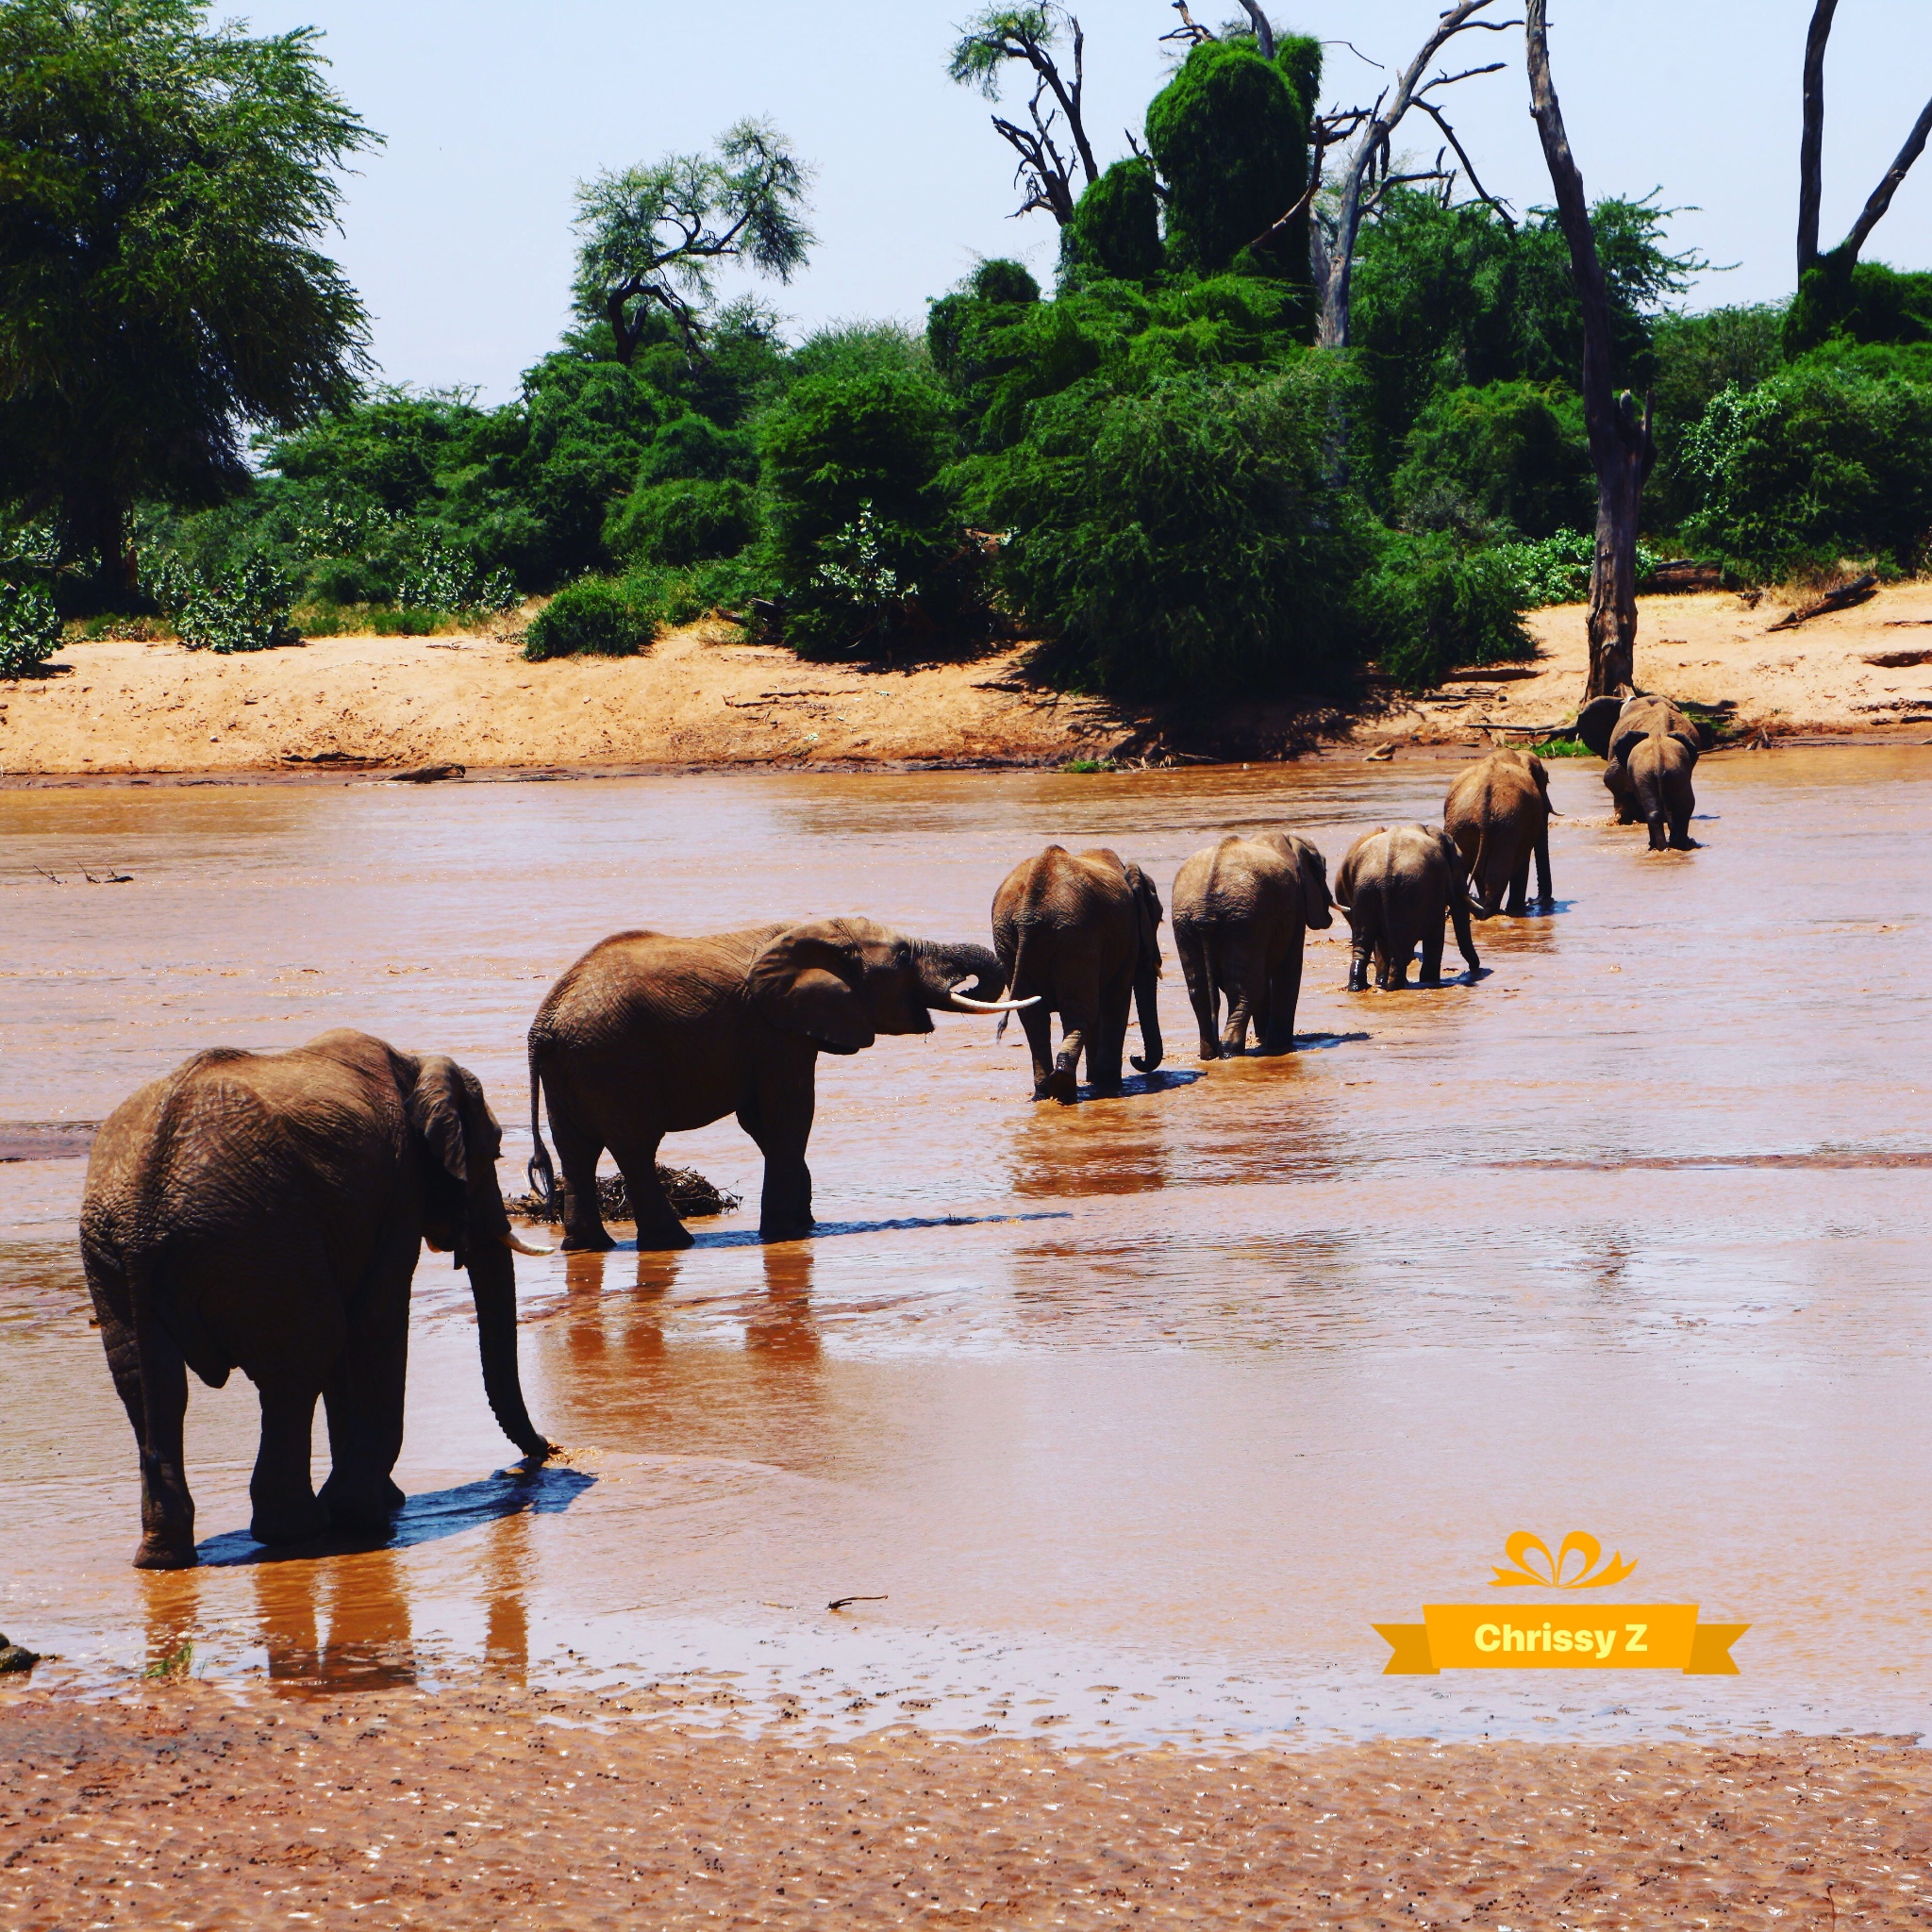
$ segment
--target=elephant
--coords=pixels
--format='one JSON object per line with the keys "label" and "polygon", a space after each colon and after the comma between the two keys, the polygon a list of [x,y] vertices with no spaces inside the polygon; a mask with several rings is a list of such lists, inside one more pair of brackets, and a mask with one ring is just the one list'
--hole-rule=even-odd
{"label": "elephant", "polygon": [[765,1156],[759,1233],[768,1241],[804,1238],[815,1226],[806,1150],[814,1114],[817,1055],[856,1055],[883,1034],[929,1034],[932,1011],[1005,1012],[1009,1003],[953,991],[969,980],[979,994],[998,991],[1000,964],[984,947],[914,941],[863,918],[775,924],[697,938],[638,929],[612,934],[576,959],[547,994],[528,1032],[533,1187],[554,1203],[558,1181],[538,1119],[541,1096],[562,1171],[563,1247],[575,1251],[609,1249],[597,1201],[596,1165],[607,1148],[622,1171],[636,1219],[640,1250],[682,1249],[693,1242],[657,1180],[656,1156],[664,1134],[697,1129],[732,1113]]}
{"label": "elephant", "polygon": [[[1076,1100],[1078,1065],[1084,1053],[1094,1095],[1119,1095],[1130,1005],[1137,1005],[1144,1052],[1131,1062],[1138,1072],[1154,1072],[1163,1058],[1157,1005],[1160,959],[1158,928],[1164,912],[1156,889],[1141,869],[1105,847],[1072,853],[1054,843],[1012,871],[994,894],[991,913],[995,948],[1009,997],[1025,1002],[1022,1019],[1031,1054],[1035,1102],[1051,1098],[1069,1105]],[[1052,1053],[1051,1014],[1061,1019],[1061,1047],[1057,1058]]]}
{"label": "elephant", "polygon": [[1413,824],[1391,828],[1376,827],[1356,840],[1338,869],[1333,896],[1348,916],[1353,938],[1348,991],[1365,991],[1369,963],[1374,958],[1378,990],[1406,988],[1409,962],[1419,941],[1422,946],[1421,983],[1440,984],[1445,912],[1453,924],[1458,949],[1473,976],[1482,970],[1472,938],[1466,871],[1453,840],[1442,830]]}
{"label": "elephant", "polygon": [[[380,1531],[405,1498],[390,1476],[402,1446],[410,1286],[424,1241],[468,1271],[477,1319],[485,1393],[504,1433],[532,1459],[554,1453],[529,1418],[518,1377],[513,1251],[539,1254],[514,1237],[494,1174],[502,1137],[476,1077],[443,1056],[409,1056],[364,1033],[339,1028],[284,1053],[207,1050],[129,1097],[102,1126],[92,1150],[79,1224],[83,1262],[112,1375],[140,1447],[142,1533],[135,1566],[169,1570],[195,1564],[194,1507],[182,1466],[188,1369],[215,1389],[239,1366],[258,1389],[262,1426],[251,1484],[252,1535],[270,1545],[308,1539],[325,1530]],[[319,1497],[310,1486],[310,1434],[318,1395],[325,1407],[333,1467]]]}
{"label": "elephant", "polygon": [[1498,747],[1457,775],[1444,801],[1444,824],[1468,871],[1484,919],[1506,909],[1509,916],[1522,917],[1527,910],[1526,891],[1532,856],[1536,862],[1539,899],[1545,908],[1553,904],[1548,841],[1549,805],[1547,770],[1536,756],[1511,747]]}
{"label": "elephant", "polygon": [[[1248,836],[1230,834],[1185,860],[1174,881],[1171,913],[1173,936],[1199,1027],[1201,1059],[1244,1053],[1251,1020],[1264,1054],[1292,1050],[1307,928],[1328,929],[1333,917],[1324,856],[1309,841],[1290,831],[1270,831]],[[1226,1004],[1225,1029],[1216,1036],[1222,1000]]]}
{"label": "elephant", "polygon": [[1647,824],[1651,851],[1696,849],[1688,826],[1696,807],[1691,776],[1700,752],[1713,741],[1709,727],[1694,723],[1672,701],[1659,695],[1602,696],[1588,703],[1577,716],[1576,734],[1592,752],[1607,760],[1603,779],[1617,805],[1618,823]]}

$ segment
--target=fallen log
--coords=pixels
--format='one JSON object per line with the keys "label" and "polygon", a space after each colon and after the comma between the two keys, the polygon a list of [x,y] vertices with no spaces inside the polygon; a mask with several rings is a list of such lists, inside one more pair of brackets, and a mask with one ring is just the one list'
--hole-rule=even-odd
{"label": "fallen log", "polygon": [[1790,611],[1768,627],[1768,633],[1790,629],[1819,616],[1849,608],[1869,600],[1876,592],[1877,579],[1875,573],[1867,572],[1855,579],[1831,591],[1811,605]]}

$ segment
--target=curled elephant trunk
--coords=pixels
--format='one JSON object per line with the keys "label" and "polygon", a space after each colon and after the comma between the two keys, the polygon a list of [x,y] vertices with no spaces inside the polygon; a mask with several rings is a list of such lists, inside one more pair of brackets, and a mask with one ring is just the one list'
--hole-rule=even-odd
{"label": "curled elephant trunk", "polygon": [[480,1356],[486,1392],[491,1410],[505,1433],[527,1457],[540,1461],[555,1453],[555,1446],[534,1426],[525,1406],[518,1371],[514,1266],[507,1236],[499,1241],[481,1240],[469,1242],[466,1258],[477,1322]]}
{"label": "curled elephant trunk", "polygon": [[912,943],[919,974],[922,999],[930,1009],[962,1012],[1004,1010],[998,1003],[1004,991],[1004,975],[996,956],[985,947],[970,944],[949,944],[921,940]]}

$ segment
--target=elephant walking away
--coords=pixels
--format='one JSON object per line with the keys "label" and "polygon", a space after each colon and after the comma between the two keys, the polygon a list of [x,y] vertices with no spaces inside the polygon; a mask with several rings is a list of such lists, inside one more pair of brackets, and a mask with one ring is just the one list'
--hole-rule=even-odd
{"label": "elephant walking away", "polygon": [[[136,1093],[105,1123],[92,1149],[80,1219],[81,1254],[111,1372],[139,1443],[143,1532],[135,1565],[167,1570],[195,1563],[194,1507],[182,1463],[188,1368],[215,1389],[239,1366],[258,1391],[262,1429],[251,1486],[253,1536],[269,1544],[303,1540],[327,1529],[379,1530],[405,1497],[390,1477],[403,1441],[409,1289],[424,1241],[467,1270],[476,1310],[485,1392],[504,1433],[532,1458],[553,1453],[527,1415],[517,1369],[513,1251],[537,1254],[513,1237],[494,1173],[502,1136],[475,1076],[446,1058],[408,1056],[369,1036],[344,1028],[281,1054],[209,1050]],[[318,1498],[310,1484],[310,1431],[318,1395],[325,1407],[333,1469]]]}
{"label": "elephant walking away", "polygon": [[1001,1012],[999,962],[983,947],[911,940],[862,918],[784,924],[691,939],[635,930],[610,936],[574,963],[547,994],[528,1034],[534,1187],[554,1199],[556,1179],[538,1117],[541,1093],[562,1172],[564,1248],[593,1251],[612,1246],[598,1208],[595,1168],[608,1148],[624,1174],[642,1250],[689,1248],[692,1241],[657,1180],[657,1152],[664,1134],[697,1129],[732,1113],[765,1156],[759,1230],[766,1241],[803,1238],[815,1225],[806,1149],[814,1117],[816,1057],[858,1053],[883,1034],[929,1034],[932,1011]]}
{"label": "elephant walking away", "polygon": [[1536,860],[1539,902],[1548,908],[1553,902],[1548,844],[1549,803],[1547,771],[1538,757],[1512,747],[1498,747],[1457,775],[1444,801],[1444,824],[1466,867],[1484,919],[1505,910],[1512,917],[1524,916],[1530,862]]}
{"label": "elephant walking away", "polygon": [[[1199,1028],[1202,1059],[1242,1054],[1251,1023],[1264,1053],[1286,1052],[1293,1047],[1295,1012],[1302,980],[1306,930],[1329,928],[1333,921],[1324,858],[1310,841],[1291,832],[1273,831],[1249,836],[1230,834],[1184,861],[1174,885],[1171,918],[1174,939]],[[1225,1030],[1220,1030],[1222,1002],[1226,1008]]]}
{"label": "elephant walking away", "polygon": [[1473,976],[1482,969],[1472,938],[1466,871],[1454,841],[1441,830],[1415,824],[1390,828],[1377,827],[1355,841],[1335,876],[1334,898],[1348,915],[1353,939],[1348,991],[1364,991],[1372,958],[1380,991],[1407,987],[1407,968],[1419,942],[1422,948],[1421,982],[1426,985],[1440,984],[1445,914],[1453,924],[1458,948]]}
{"label": "elephant walking away", "polygon": [[1696,849],[1688,828],[1696,805],[1691,777],[1700,752],[1713,741],[1708,727],[1694,723],[1667,697],[1635,695],[1623,699],[1609,695],[1591,701],[1578,715],[1575,733],[1595,754],[1607,759],[1604,781],[1616,804],[1619,824],[1643,824],[1648,827],[1650,850]]}
{"label": "elephant walking away", "polygon": [[[1056,843],[1015,868],[996,891],[991,908],[995,948],[1009,996],[1026,1003],[1022,1017],[1031,1054],[1035,1101],[1050,1098],[1071,1105],[1076,1098],[1079,1062],[1084,1055],[1092,1091],[1097,1097],[1119,1094],[1130,1006],[1137,1006],[1144,1051],[1132,1064],[1142,1073],[1158,1069],[1163,1056],[1157,1004],[1160,960],[1158,927],[1164,913],[1156,888],[1140,868],[1102,847],[1073,854]],[[1052,1052],[1051,1015],[1059,1014],[1063,1036],[1058,1057]]]}

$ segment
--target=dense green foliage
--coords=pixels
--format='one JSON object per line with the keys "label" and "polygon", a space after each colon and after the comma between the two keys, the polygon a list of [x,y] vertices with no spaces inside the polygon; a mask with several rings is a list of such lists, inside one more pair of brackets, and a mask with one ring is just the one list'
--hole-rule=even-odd
{"label": "dense green foliage", "polygon": [[1543,538],[1593,518],[1596,493],[1580,398],[1563,383],[1504,382],[1441,391],[1426,405],[1407,440],[1405,460],[1391,479],[1391,507],[1404,527]]}
{"label": "dense green foliage", "polygon": [[1362,611],[1382,673],[1407,688],[1434,686],[1455,667],[1483,665],[1534,657],[1535,646],[1520,617],[1524,599],[1501,549],[1464,551],[1445,538],[1397,535],[1385,540],[1377,564],[1361,591]]}
{"label": "dense green foliage", "polygon": [[1063,283],[1095,278],[1147,282],[1160,274],[1167,262],[1160,231],[1159,201],[1153,164],[1143,158],[1137,157],[1112,164],[1082,195],[1061,235],[1061,264]]}
{"label": "dense green foliage", "polygon": [[9,583],[0,579],[0,678],[16,679],[34,671],[55,654],[61,638],[61,624],[51,596],[42,585],[32,582]]}
{"label": "dense green foliage", "polygon": [[646,647],[655,638],[658,621],[651,600],[634,597],[625,580],[589,576],[563,587],[533,619],[525,634],[523,656],[534,661],[567,656],[630,656]]}
{"label": "dense green foliage", "polygon": [[8,0],[0,8],[0,506],[25,521],[54,514],[68,556],[97,560],[110,587],[126,588],[126,517],[138,497],[186,505],[215,503],[246,484],[243,425],[292,426],[350,404],[363,358],[364,312],[352,289],[312,242],[333,221],[339,199],[332,171],[375,139],[322,81],[313,30],[249,40],[233,25],[210,28],[197,0]]}

